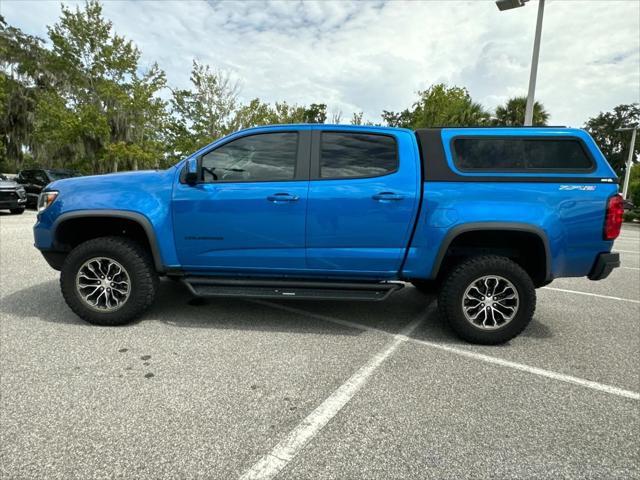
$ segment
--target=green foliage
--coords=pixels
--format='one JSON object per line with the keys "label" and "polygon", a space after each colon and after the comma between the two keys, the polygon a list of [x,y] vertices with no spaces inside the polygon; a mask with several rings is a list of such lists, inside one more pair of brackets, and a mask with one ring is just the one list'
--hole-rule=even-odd
{"label": "green foliage", "polygon": [[[498,126],[521,126],[524,122],[527,99],[527,97],[522,96],[520,97],[513,97],[509,99],[505,105],[497,106],[494,117],[491,124]],[[533,126],[543,126],[547,125],[549,114],[541,103],[535,101],[533,111]]]}
{"label": "green foliage", "polygon": [[418,93],[419,99],[413,104],[412,108],[399,112],[384,111],[382,115],[383,120],[390,126],[409,128],[420,128],[446,126],[480,126],[489,124],[490,114],[478,103],[474,102],[466,88],[454,86],[450,88],[444,84],[435,84],[428,89]]}
{"label": "green foliage", "polygon": [[351,125],[363,125],[363,112],[354,112],[352,116],[351,122]]}
{"label": "green foliage", "polygon": [[[634,103],[632,104],[624,104],[616,106],[613,111],[601,113],[587,121],[584,127],[591,135],[610,164],[619,176],[623,175],[630,146],[631,136],[631,131],[618,132],[617,129],[640,124],[640,104]],[[633,157],[637,162],[640,153],[640,138],[638,138],[635,145]]]}
{"label": "green foliage", "polygon": [[628,211],[623,214],[623,221],[628,222],[640,221],[640,210],[639,208],[635,208],[632,210]]}
{"label": "green foliage", "polygon": [[[145,71],[140,65],[140,51],[132,42],[114,32],[112,23],[103,16],[101,4],[96,0],[88,0],[84,5],[73,7],[62,5],[59,20],[48,28],[48,43],[9,25],[0,15],[0,171],[15,171],[28,165],[74,168],[88,174],[129,169],[164,167],[220,137],[242,128],[272,124],[305,123],[323,123],[327,121],[326,103],[292,104],[283,101],[268,103],[256,98],[244,103],[240,101],[238,84],[228,74],[198,62],[193,62],[189,89],[169,89],[164,71],[155,63]],[[416,102],[409,108],[398,112],[384,111],[382,117],[387,125],[412,128],[448,126],[520,125],[524,116],[525,98],[512,98],[503,106],[497,107],[494,117],[462,87],[436,84],[418,94]],[[615,132],[616,128],[640,122],[640,106],[633,104],[619,106],[588,121],[586,126],[616,170],[622,173],[631,134]],[[640,204],[640,179],[636,166],[630,188],[635,203]],[[535,103],[534,124],[545,125],[549,116],[540,103]],[[362,112],[355,112],[349,122],[354,125],[371,124],[364,120]],[[331,121],[337,123],[342,119],[342,112],[331,114]],[[640,148],[640,139],[636,148],[636,157]]]}
{"label": "green foliage", "polygon": [[634,205],[638,208],[640,208],[640,164],[635,164],[632,168],[630,176],[628,193],[628,197]]}
{"label": "green foliage", "polygon": [[327,115],[325,104],[312,104],[308,106],[291,105],[286,102],[276,102],[273,106],[256,98],[245,105],[240,104],[238,97],[238,87],[225,72],[217,71],[194,60],[191,76],[191,89],[174,90],[171,102],[171,121],[168,128],[169,143],[172,147],[170,157],[177,159],[219,138],[239,129],[263,125],[299,123],[325,123]]}
{"label": "green foliage", "polygon": [[216,139],[229,133],[233,128],[234,114],[238,105],[238,88],[225,73],[212,70],[208,65],[203,65],[194,60],[191,77],[192,89],[188,90],[174,90],[171,102],[173,118],[172,135],[173,141],[177,148],[176,155],[184,155]]}
{"label": "green foliage", "polygon": [[35,113],[39,91],[43,89],[47,82],[46,70],[43,68],[48,56],[39,38],[25,34],[18,29],[8,25],[0,15],[0,166],[8,170],[14,170],[21,167],[25,157],[24,150],[33,144]]}

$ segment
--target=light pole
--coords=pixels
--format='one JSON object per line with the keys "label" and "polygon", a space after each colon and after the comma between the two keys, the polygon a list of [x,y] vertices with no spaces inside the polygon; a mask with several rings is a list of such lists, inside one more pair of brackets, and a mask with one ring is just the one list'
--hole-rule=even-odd
{"label": "light pole", "polygon": [[631,170],[633,161],[633,154],[635,146],[636,134],[639,126],[635,126],[631,127],[627,127],[616,129],[616,131],[620,132],[632,130],[632,135],[631,140],[625,171],[625,175],[622,195],[624,199],[627,199],[628,189],[630,177]]}
{"label": "light pole", "polygon": [[[525,113],[524,126],[532,126],[533,122],[533,113],[535,98],[535,90],[537,74],[541,35],[542,24],[545,0],[539,0],[533,51],[529,82],[528,92]],[[496,0],[496,5],[500,11],[507,10],[524,6],[529,0]]]}

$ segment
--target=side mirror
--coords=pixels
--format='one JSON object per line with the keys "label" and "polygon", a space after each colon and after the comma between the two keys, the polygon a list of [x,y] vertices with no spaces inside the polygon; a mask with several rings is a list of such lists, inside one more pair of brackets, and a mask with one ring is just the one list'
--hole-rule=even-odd
{"label": "side mirror", "polygon": [[192,158],[187,161],[185,178],[186,184],[193,185],[197,183],[199,179],[198,162],[196,158]]}

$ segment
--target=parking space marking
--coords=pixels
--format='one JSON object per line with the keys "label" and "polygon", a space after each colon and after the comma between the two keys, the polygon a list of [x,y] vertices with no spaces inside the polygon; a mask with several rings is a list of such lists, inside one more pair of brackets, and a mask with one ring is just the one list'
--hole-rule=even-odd
{"label": "parking space marking", "polygon": [[620,267],[620,268],[632,270],[640,270],[640,268],[636,267],[627,267],[624,266]]}
{"label": "parking space marking", "polygon": [[578,385],[611,394],[635,400],[640,400],[640,393],[580,378],[565,374],[499,358],[437,343],[427,341],[418,339],[413,339],[414,342],[450,352],[476,360],[522,371],[555,380]]}
{"label": "parking space marking", "polygon": [[544,290],[548,290],[569,293],[577,294],[582,295],[608,299],[627,302],[632,303],[640,304],[640,300],[631,299],[618,297],[586,292],[558,288],[550,287],[543,287]]}
{"label": "parking space marking", "polygon": [[[407,337],[408,341],[451,353],[487,363],[517,370],[558,381],[581,386],[605,393],[640,401],[640,393],[593,381],[517,362],[507,360],[440,343]],[[294,313],[303,315],[368,331],[378,332],[390,335],[394,334],[372,327],[354,322],[347,321],[295,308],[264,301],[258,301],[258,303]]]}
{"label": "parking space marking", "polygon": [[640,251],[630,250],[614,249],[613,252],[629,253],[637,255],[640,254]]}
{"label": "parking space marking", "polygon": [[241,480],[270,479],[276,476],[324,427],[353,397],[365,384],[378,367],[398,348],[400,344],[408,340],[409,336],[424,321],[424,314],[403,328],[401,332],[393,336],[393,340],[382,350],[375,355],[343,384],[339,387],[282,440],[274,447],[272,451],[264,456],[241,476]]}

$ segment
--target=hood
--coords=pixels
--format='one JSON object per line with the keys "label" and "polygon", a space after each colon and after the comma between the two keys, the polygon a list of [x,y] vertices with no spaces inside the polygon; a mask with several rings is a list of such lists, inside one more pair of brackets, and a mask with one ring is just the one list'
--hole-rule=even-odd
{"label": "hood", "polygon": [[0,180],[0,189],[18,188],[19,186],[20,185],[15,182],[10,180]]}
{"label": "hood", "polygon": [[46,186],[46,190],[53,190],[64,191],[78,188],[83,190],[98,189],[120,189],[126,186],[130,185],[135,189],[143,188],[146,183],[154,183],[165,172],[156,170],[146,170],[142,171],[131,171],[97,175],[74,177],[67,178],[54,181]]}
{"label": "hood", "polygon": [[166,170],[124,172],[120,173],[70,178],[58,180],[48,185],[45,190],[57,190],[59,194],[52,206],[44,212],[49,215],[58,215],[63,212],[79,210],[126,210],[139,212],[145,215],[150,216],[159,212],[165,212],[169,207],[176,171],[173,167]]}

